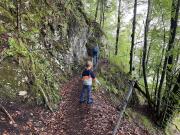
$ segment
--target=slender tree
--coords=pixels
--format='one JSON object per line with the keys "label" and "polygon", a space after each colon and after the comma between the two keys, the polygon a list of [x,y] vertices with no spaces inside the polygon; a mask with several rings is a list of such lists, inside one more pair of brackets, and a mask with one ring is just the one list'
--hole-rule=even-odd
{"label": "slender tree", "polygon": [[142,53],[141,49],[140,52],[139,59],[140,57],[139,67],[138,74],[140,78],[142,75],[141,67],[142,63],[142,59],[141,59],[143,54]]}
{"label": "slender tree", "polygon": [[148,43],[147,41],[149,29],[150,19],[151,8],[151,4],[150,0],[148,0],[148,9],[147,13],[145,26],[144,33],[144,40],[143,55],[142,62],[143,76],[145,88],[147,98],[149,106],[150,104],[151,106],[150,97],[149,91],[148,89],[148,85],[146,71],[147,67],[146,63],[147,53],[147,49]]}
{"label": "slender tree", "polygon": [[103,11],[102,14],[102,29],[104,27],[105,17],[105,0],[103,0],[102,11]]}
{"label": "slender tree", "polygon": [[153,40],[152,42],[153,39],[151,39],[149,45],[148,49],[147,50],[146,63],[147,66],[149,63],[150,56],[151,52],[150,54],[151,51],[152,45]]}
{"label": "slender tree", "polygon": [[135,37],[136,23],[136,19],[137,5],[137,0],[135,0],[134,3],[134,14],[132,26],[133,26],[132,29],[132,33],[131,37],[132,39],[131,44],[130,57],[130,63],[129,61],[130,65],[130,69],[129,73],[132,74],[133,60],[134,46]]}
{"label": "slender tree", "polygon": [[171,66],[173,63],[173,55],[172,51],[174,47],[174,43],[176,34],[177,25],[179,9],[180,4],[180,0],[174,0],[172,1],[171,18],[170,33],[169,38],[169,42],[166,50],[166,54],[163,66],[162,75],[161,73],[161,78],[158,90],[157,109],[158,116],[160,117],[160,110],[162,98],[162,88],[166,73],[166,71],[168,71],[167,76],[167,89],[170,89],[171,85],[168,81],[169,81],[169,78],[171,78],[172,66]]}
{"label": "slender tree", "polygon": [[118,13],[118,21],[117,26],[116,39],[115,53],[116,56],[118,53],[118,43],[119,39],[120,25],[120,10],[121,4],[121,0],[119,0]]}
{"label": "slender tree", "polygon": [[[169,45],[171,48],[169,49],[174,50],[174,43],[176,35],[176,31],[177,27],[178,17],[180,4],[180,0],[174,0],[172,3],[172,11],[171,15],[172,13],[171,17],[172,15],[171,20],[171,24],[170,31],[171,29],[170,33],[171,37],[169,41]],[[172,51],[167,55],[169,55],[167,69],[166,82],[167,88],[166,92],[167,91],[170,89],[171,89],[171,85],[170,83],[172,79],[172,73],[173,75],[172,71],[174,63],[174,55]]]}
{"label": "slender tree", "polygon": [[166,28],[164,20],[164,14],[162,10],[162,6],[160,2],[159,3],[160,11],[162,15],[161,16],[162,23],[163,27],[163,45],[161,54],[160,63],[157,65],[156,70],[156,80],[155,91],[154,96],[155,94],[154,98],[155,96],[155,110],[157,110],[156,106],[157,104],[157,95],[158,87],[160,76],[160,68],[161,68],[164,56],[166,44]]}
{"label": "slender tree", "polygon": [[102,26],[103,16],[103,0],[100,0],[100,26]]}
{"label": "slender tree", "polygon": [[101,0],[100,3],[100,24],[103,29],[105,18],[105,0]]}
{"label": "slender tree", "polygon": [[100,0],[97,0],[96,9],[95,16],[95,20],[96,22],[97,18],[99,7]]}

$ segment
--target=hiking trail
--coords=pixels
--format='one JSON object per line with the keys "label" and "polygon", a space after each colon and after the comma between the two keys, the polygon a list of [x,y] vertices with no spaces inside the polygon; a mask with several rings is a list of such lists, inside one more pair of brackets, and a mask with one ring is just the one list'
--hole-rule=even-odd
{"label": "hiking trail", "polygon": [[[35,135],[111,135],[118,118],[118,112],[115,107],[111,102],[108,97],[103,90],[93,91],[92,94],[94,101],[93,105],[81,104],[79,102],[79,97],[82,86],[80,78],[78,76],[74,76],[74,77],[63,85],[61,89],[61,94],[62,98],[60,103],[58,107],[59,111],[55,112],[54,114],[47,110],[42,107],[32,106],[25,106],[14,103],[9,103],[7,110],[9,110],[17,124],[16,126],[10,125],[0,112],[0,127],[0,133],[4,135],[14,135],[18,134],[25,135],[25,134],[30,135],[34,134]],[[123,121],[119,129],[119,135],[149,135],[146,129],[143,128],[133,122],[130,122],[123,117]]]}

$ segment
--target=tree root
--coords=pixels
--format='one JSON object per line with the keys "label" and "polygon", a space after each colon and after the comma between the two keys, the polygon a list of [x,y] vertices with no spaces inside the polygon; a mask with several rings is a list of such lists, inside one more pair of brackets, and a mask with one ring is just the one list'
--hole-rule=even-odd
{"label": "tree root", "polygon": [[6,114],[12,123],[13,124],[15,124],[15,122],[13,118],[12,117],[5,108],[5,107],[0,104],[0,108],[2,111],[2,112]]}
{"label": "tree root", "polygon": [[178,131],[179,133],[180,131],[180,130],[177,125],[172,122],[170,123],[175,126],[175,127]]}
{"label": "tree root", "polygon": [[48,98],[45,93],[42,87],[40,86],[39,85],[40,91],[42,94],[44,98],[46,104],[51,111],[54,112],[48,100]]}

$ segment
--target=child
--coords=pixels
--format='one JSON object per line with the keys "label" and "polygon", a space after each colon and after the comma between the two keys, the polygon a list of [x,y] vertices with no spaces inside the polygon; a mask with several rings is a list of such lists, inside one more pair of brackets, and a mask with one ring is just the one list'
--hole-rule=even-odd
{"label": "child", "polygon": [[[83,103],[87,100],[88,105],[89,104],[92,104],[93,103],[92,94],[91,96],[92,86],[92,80],[94,80],[95,82],[96,78],[93,72],[92,73],[92,69],[93,65],[91,61],[87,61],[86,66],[86,67],[83,72],[82,75],[83,86],[80,97],[80,103]],[[84,99],[84,97],[85,97],[87,93],[87,98],[88,99]]]}

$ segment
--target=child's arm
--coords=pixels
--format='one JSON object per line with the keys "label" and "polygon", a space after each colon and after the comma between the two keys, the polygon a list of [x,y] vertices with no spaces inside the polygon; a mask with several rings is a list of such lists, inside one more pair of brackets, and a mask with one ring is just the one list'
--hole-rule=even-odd
{"label": "child's arm", "polygon": [[94,81],[95,79],[96,81],[96,78],[95,74],[91,71],[90,70],[90,75]]}
{"label": "child's arm", "polygon": [[97,79],[93,72],[91,72],[91,76],[96,83],[100,85],[102,85],[100,83]]}

